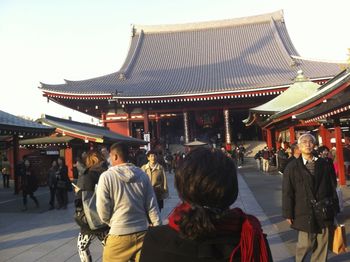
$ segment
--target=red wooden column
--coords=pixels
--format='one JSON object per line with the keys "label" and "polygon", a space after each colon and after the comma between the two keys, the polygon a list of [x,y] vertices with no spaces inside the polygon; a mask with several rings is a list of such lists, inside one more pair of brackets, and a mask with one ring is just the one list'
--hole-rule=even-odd
{"label": "red wooden column", "polygon": [[157,139],[160,139],[161,135],[161,124],[160,117],[159,113],[156,113],[155,115],[156,125],[157,135]]}
{"label": "red wooden column", "polygon": [[127,135],[130,136],[131,136],[131,115],[128,111],[127,116]]}
{"label": "red wooden column", "polygon": [[275,136],[276,150],[280,149],[281,147],[281,143],[284,141],[279,141],[279,139],[280,131],[276,130],[275,131]]}
{"label": "red wooden column", "polygon": [[68,168],[68,177],[71,179],[75,178],[73,176],[73,159],[72,148],[66,148],[65,151],[65,162]]}
{"label": "red wooden column", "polygon": [[272,133],[270,129],[266,129],[266,142],[269,149],[272,149],[273,147],[272,137]]}
{"label": "red wooden column", "polygon": [[148,111],[146,110],[143,111],[144,123],[144,133],[147,133],[148,135],[149,131],[149,122]]}
{"label": "red wooden column", "polygon": [[330,149],[332,148],[329,136],[329,132],[322,124],[319,128],[319,135],[321,136],[322,140],[322,145],[326,146]]}
{"label": "red wooden column", "polygon": [[289,126],[290,140],[290,144],[294,143],[295,141],[295,130],[294,126],[290,127]]}
{"label": "red wooden column", "polygon": [[342,136],[341,127],[340,129],[339,123],[336,122],[335,124],[334,131],[335,129],[336,148],[336,155],[338,166],[338,173],[339,183],[341,186],[345,186],[346,184],[345,174],[344,161],[343,153]]}
{"label": "red wooden column", "polygon": [[225,140],[226,150],[230,151],[231,149],[231,129],[229,119],[229,111],[226,107],[223,112],[224,116],[225,135]]}
{"label": "red wooden column", "polygon": [[18,169],[17,171],[18,166],[19,158],[18,160],[19,152],[19,140],[18,135],[14,135],[13,138],[13,169],[14,187],[14,193],[17,194],[19,193],[20,183],[20,182],[17,175]]}

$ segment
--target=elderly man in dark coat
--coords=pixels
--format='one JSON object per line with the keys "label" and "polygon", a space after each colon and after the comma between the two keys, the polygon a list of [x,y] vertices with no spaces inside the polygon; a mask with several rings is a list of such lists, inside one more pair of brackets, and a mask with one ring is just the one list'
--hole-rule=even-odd
{"label": "elderly man in dark coat", "polygon": [[310,134],[302,134],[298,140],[298,145],[302,155],[297,159],[291,160],[285,169],[283,179],[283,194],[282,205],[283,215],[287,220],[291,227],[299,231],[296,252],[296,261],[303,261],[306,256],[310,251],[312,252],[311,259],[312,262],[318,262],[327,261],[327,256],[328,238],[329,232],[328,227],[334,223],[334,218],[339,209],[339,203],[329,174],[330,170],[328,165],[324,159],[314,157],[312,153],[315,143],[315,138]]}

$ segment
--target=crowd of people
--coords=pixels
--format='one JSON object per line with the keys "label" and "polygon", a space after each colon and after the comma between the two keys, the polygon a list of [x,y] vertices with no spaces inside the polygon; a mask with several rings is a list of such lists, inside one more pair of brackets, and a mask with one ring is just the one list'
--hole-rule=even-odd
{"label": "crowd of people", "polygon": [[[257,218],[244,212],[238,208],[229,208],[238,197],[237,167],[244,164],[245,149],[242,145],[234,147],[232,151],[202,147],[192,149],[186,154],[154,151],[134,150],[122,143],[116,143],[109,147],[84,152],[78,156],[74,165],[78,180],[73,186],[75,193],[75,220],[80,228],[77,238],[77,248],[81,262],[93,261],[89,248],[93,239],[98,238],[103,247],[103,261],[233,261],[273,261],[268,242]],[[325,146],[317,147],[315,138],[310,134],[303,134],[294,144],[282,143],[277,153],[266,147],[255,155],[259,171],[268,172],[273,164],[283,176],[282,203],[282,214],[293,229],[298,230],[298,241],[296,251],[296,261],[304,261],[305,256],[311,251],[312,261],[326,261],[329,230],[336,215],[340,210],[336,192],[337,182],[336,170],[331,156],[331,150]],[[60,157],[53,160],[47,176],[50,192],[49,209],[66,209],[71,184],[64,158]],[[29,159],[24,159],[23,163],[17,168],[21,178],[20,182],[23,195],[23,211],[27,210],[27,201],[28,195],[38,208],[39,203],[34,194],[38,185]],[[162,225],[161,211],[169,194],[166,172],[171,173],[175,171],[175,187],[181,201],[169,216],[167,225]],[[331,211],[325,214],[316,207],[326,200],[332,204],[328,207]],[[90,220],[98,220],[101,225],[95,228],[91,225]],[[87,208],[85,203],[89,194],[92,205]],[[6,173],[6,160],[1,173]],[[4,177],[4,187],[8,186]],[[90,215],[94,210],[95,216]]]}
{"label": "crowd of people", "polygon": [[[86,169],[79,178],[75,189],[76,195],[75,206],[78,213],[84,212],[84,191],[96,192],[96,209],[99,217],[106,226],[93,231],[86,220],[80,219],[78,224],[81,229],[78,236],[78,248],[81,261],[92,261],[89,247],[92,240],[97,237],[103,245],[103,261],[246,261],[250,261],[253,257],[257,261],[273,261],[266,237],[262,231],[260,223],[254,216],[246,214],[238,208],[230,209],[238,195],[238,186],[235,162],[231,156],[221,150],[206,148],[199,148],[192,150],[182,158],[175,171],[175,185],[181,201],[168,218],[170,223],[163,226],[160,212],[164,205],[164,201],[168,196],[168,186],[165,173],[166,163],[160,164],[160,154],[154,151],[147,152],[146,156],[147,162],[140,167],[132,163],[129,158],[132,154],[127,146],[123,144],[114,144],[107,150],[109,154],[95,151],[87,153],[85,164],[80,162]],[[197,253],[197,249],[202,249],[204,253]]]}

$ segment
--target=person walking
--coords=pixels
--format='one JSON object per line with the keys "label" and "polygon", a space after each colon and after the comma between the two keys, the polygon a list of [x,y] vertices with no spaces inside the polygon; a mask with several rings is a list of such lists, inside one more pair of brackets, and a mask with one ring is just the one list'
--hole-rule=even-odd
{"label": "person walking", "polygon": [[68,199],[68,188],[70,181],[68,175],[68,168],[65,164],[65,161],[63,157],[59,157],[57,161],[58,165],[58,168],[56,173],[57,183],[56,195],[57,199],[58,205],[57,209],[67,209]]}
{"label": "person walking", "polygon": [[3,178],[3,187],[6,188],[10,188],[9,182],[10,176],[10,163],[7,158],[7,157],[4,156],[2,160],[2,170],[1,170]]}
{"label": "person walking", "polygon": [[140,251],[146,231],[149,225],[156,226],[161,225],[160,213],[156,202],[156,198],[150,181],[145,173],[139,168],[127,162],[128,148],[125,144],[116,143],[111,146],[110,151],[110,157],[112,166],[100,176],[96,193],[98,198],[96,204],[98,214],[102,221],[110,226],[110,230],[108,234],[103,252],[103,262],[120,261],[139,261]]}
{"label": "person walking", "polygon": [[231,209],[230,206],[236,201],[238,194],[238,188],[237,173],[234,161],[224,153],[219,150],[200,147],[190,151],[175,174],[175,185],[182,203],[176,207],[169,217],[169,224],[157,227],[151,227],[146,234],[141,253],[140,262],[178,262],[245,261],[267,262],[272,260],[270,249],[266,237],[262,231],[261,225],[257,218],[244,212],[238,208]]}
{"label": "person walking", "polygon": [[266,145],[262,151],[262,166],[263,172],[268,172],[269,170],[269,163],[271,155],[271,154],[267,146]]}
{"label": "person walking", "polygon": [[324,159],[315,157],[313,153],[314,146],[316,141],[313,135],[308,133],[300,136],[298,140],[298,145],[301,155],[298,159],[294,159],[289,162],[284,171],[282,190],[282,210],[283,216],[291,226],[294,229],[298,231],[298,239],[296,249],[295,261],[299,262],[303,261],[308,253],[311,252],[311,262],[320,262],[327,261],[327,256],[329,231],[328,227],[332,226],[334,222],[334,218],[339,209],[339,205],[335,190],[332,185],[329,167],[327,163]]}
{"label": "person walking", "polygon": [[22,182],[21,186],[23,194],[23,206],[22,211],[26,211],[27,209],[27,194],[33,200],[37,208],[39,207],[39,203],[37,199],[34,195],[34,192],[37,190],[38,186],[37,180],[32,168],[30,162],[27,158],[24,162],[24,171],[23,169],[24,174],[23,174],[21,182]]}
{"label": "person walking", "polygon": [[162,208],[163,210],[164,205],[164,201],[168,196],[168,190],[167,179],[165,174],[164,167],[157,162],[157,156],[155,152],[150,150],[147,154],[148,163],[144,165],[143,165],[141,169],[146,173],[149,179],[150,180],[156,196],[158,205],[160,212]]}
{"label": "person walking", "polygon": [[[84,165],[86,169],[82,175],[78,179],[78,187],[74,187],[76,194],[75,207],[83,212],[82,192],[85,191],[95,192],[95,186],[98,182],[100,176],[105,170],[105,160],[101,153],[96,151],[89,151],[86,156],[86,161]],[[92,259],[89,247],[93,239],[97,237],[101,242],[104,246],[104,240],[108,233],[109,229],[108,225],[105,226],[96,230],[91,230],[87,224],[81,224],[77,242],[77,246],[81,262],[91,262]]]}
{"label": "person walking", "polygon": [[280,149],[279,149],[277,153],[277,157],[278,161],[277,160],[278,166],[278,170],[279,174],[283,175],[283,172],[288,161],[289,156],[287,152],[286,151],[288,147],[289,147],[287,142],[283,142]]}
{"label": "person walking", "polygon": [[57,159],[53,160],[50,168],[48,172],[48,184],[50,192],[49,210],[50,210],[54,209],[55,205],[55,199],[57,184],[56,171],[57,173],[58,168]]}

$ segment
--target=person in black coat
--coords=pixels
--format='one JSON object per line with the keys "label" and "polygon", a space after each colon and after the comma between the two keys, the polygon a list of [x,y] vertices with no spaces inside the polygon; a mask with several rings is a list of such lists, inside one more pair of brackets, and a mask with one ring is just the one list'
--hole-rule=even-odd
{"label": "person in black coat", "polygon": [[[284,171],[282,191],[282,209],[283,215],[287,220],[291,227],[299,232],[296,253],[296,261],[303,261],[309,251],[312,251],[311,261],[327,261],[327,256],[328,238],[329,232],[328,227],[334,224],[334,217],[339,210],[339,206],[335,191],[332,185],[327,162],[323,159],[314,157],[312,153],[316,140],[311,134],[304,134],[298,138],[298,145],[302,155],[297,159],[292,160],[287,166]],[[315,201],[319,203],[329,199],[331,204],[328,214],[324,216],[316,207]]]}
{"label": "person in black coat", "polygon": [[[79,187],[75,187],[76,197],[75,202],[75,206],[78,211],[83,212],[82,193],[84,191],[88,191],[95,192],[95,186],[98,182],[100,176],[106,169],[105,160],[100,152],[94,151],[89,151],[86,156],[86,169],[83,175],[79,176],[77,184],[78,183]],[[81,223],[84,221],[80,221],[79,225],[80,227],[80,232],[78,236],[77,246],[80,258],[82,262],[92,261],[92,258],[89,249],[92,240],[96,237],[104,244],[104,240],[107,235],[109,230],[108,226],[95,230],[90,229],[87,223]]]}
{"label": "person in black coat", "polygon": [[37,190],[38,186],[37,180],[35,174],[34,174],[29,160],[27,158],[24,162],[23,177],[22,175],[21,186],[23,194],[23,207],[22,211],[26,211],[27,209],[27,198],[28,194],[29,196],[34,202],[37,208],[38,206],[39,208],[39,203],[37,199],[34,195],[34,192]]}
{"label": "person in black coat", "polygon": [[320,146],[318,149],[318,151],[319,157],[323,158],[327,163],[329,168],[330,173],[329,174],[331,178],[333,185],[336,189],[337,185],[337,177],[332,158],[329,157],[330,153],[329,148],[326,146]]}
{"label": "person in black coat", "polygon": [[176,207],[169,217],[169,225],[150,227],[146,234],[141,251],[140,262],[188,262],[235,261],[272,261],[270,249],[258,219],[253,216],[246,214],[239,208],[229,209],[238,196],[238,181],[234,161],[224,153],[219,150],[199,147],[190,151],[175,174],[175,185],[182,203]]}
{"label": "person in black coat", "polygon": [[63,157],[59,157],[57,161],[58,165],[58,168],[56,172],[56,178],[57,182],[56,189],[56,196],[58,204],[57,210],[58,209],[67,209],[68,199],[68,188],[70,184],[70,180],[68,176],[68,168],[65,163],[65,161]]}

